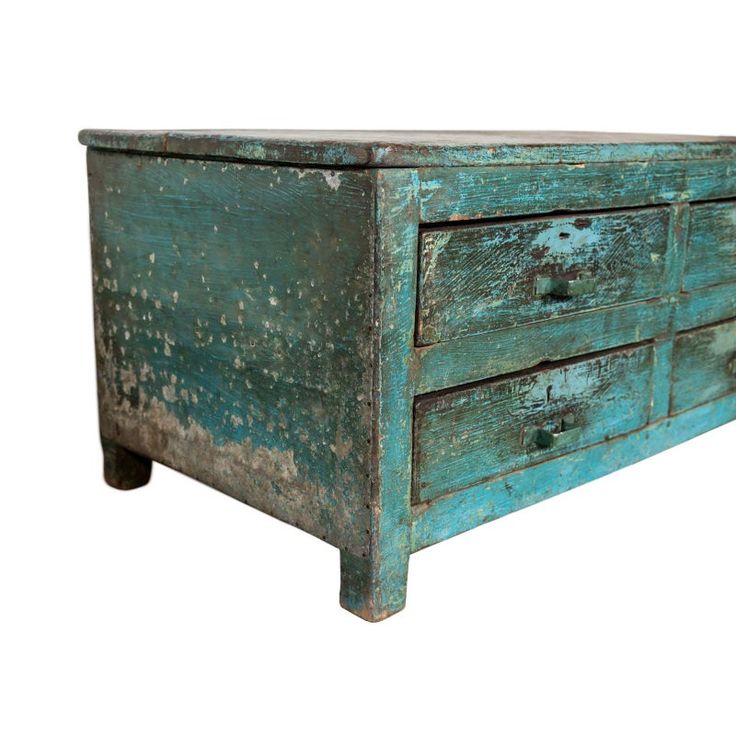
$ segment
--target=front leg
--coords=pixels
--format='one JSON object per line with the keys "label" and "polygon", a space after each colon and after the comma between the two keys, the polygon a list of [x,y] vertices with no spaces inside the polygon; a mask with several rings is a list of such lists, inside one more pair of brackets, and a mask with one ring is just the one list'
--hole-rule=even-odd
{"label": "front leg", "polygon": [[104,477],[107,484],[114,488],[121,490],[131,490],[146,485],[150,479],[152,464],[150,459],[133,452],[113,441],[102,437],[101,442],[103,451],[104,471]]}
{"label": "front leg", "polygon": [[387,559],[380,560],[370,554],[365,557],[357,556],[343,550],[340,554],[341,580],[340,601],[343,608],[368,621],[374,622],[382,620],[403,609],[405,605],[407,584],[409,555],[396,555]]}

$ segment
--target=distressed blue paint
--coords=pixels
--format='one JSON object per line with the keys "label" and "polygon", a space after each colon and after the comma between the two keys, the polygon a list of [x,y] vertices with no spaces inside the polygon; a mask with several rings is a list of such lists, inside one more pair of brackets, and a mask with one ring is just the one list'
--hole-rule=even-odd
{"label": "distressed blue paint", "polygon": [[675,316],[675,330],[680,331],[692,329],[698,326],[736,317],[736,281],[696,290],[680,295]]}
{"label": "distressed blue paint", "polygon": [[671,403],[671,413],[676,413],[715,399],[725,394],[736,390],[736,320],[732,320],[678,334],[675,340],[673,355]]}
{"label": "distressed blue paint", "polygon": [[420,170],[421,220],[427,223],[532,214],[571,209],[575,211],[673,204],[695,199],[736,197],[736,161],[731,159],[684,161],[659,161],[615,164],[607,163],[561,166],[504,166],[480,168],[429,168]]}
{"label": "distressed blue paint", "polygon": [[670,297],[654,300],[567,316],[526,325],[523,329],[509,328],[458,339],[421,348],[415,352],[416,387],[418,395],[525,369],[547,361],[556,361],[668,335],[674,304]]}
{"label": "distressed blue paint", "polygon": [[376,458],[372,504],[371,548],[368,560],[358,560],[343,553],[341,561],[342,581],[341,604],[367,620],[379,620],[402,609],[405,605],[410,546],[411,514],[411,461],[413,388],[409,368],[414,330],[414,313],[416,278],[417,206],[418,178],[411,172],[383,171],[376,174],[377,213],[376,228],[376,267],[377,301],[376,322],[378,335],[375,400],[378,408],[375,426]]}
{"label": "distressed blue paint", "polygon": [[[669,208],[662,207],[601,214],[578,214],[574,216],[534,218],[476,226],[456,226],[424,231],[421,236],[418,344],[425,345],[491,330],[519,325],[602,307],[655,298],[665,293],[665,269],[668,259]],[[536,294],[536,281],[541,276],[577,279],[581,277],[594,280],[594,288],[588,293],[565,298]]]}
{"label": "distressed blue paint", "polygon": [[[506,473],[641,427],[648,421],[652,394],[653,348],[648,345],[632,350],[616,351],[590,358],[481,384],[468,389],[421,397],[415,405],[415,497],[417,501],[428,501],[453,491],[476,484],[483,479]],[[567,415],[572,415],[579,430],[573,442],[560,447],[541,448],[529,443],[524,431],[534,427],[555,429]]]}
{"label": "distressed blue paint", "polygon": [[89,163],[101,432],[106,439],[199,478],[233,496],[359,555],[368,550],[367,476],[370,471],[370,395],[373,183],[368,173],[344,172],[337,179],[327,172],[89,152]]}
{"label": "distressed blue paint", "polygon": [[723,137],[671,136],[642,134],[550,132],[334,131],[195,130],[161,131],[85,130],[80,133],[80,141],[87,146],[117,150],[167,154],[315,165],[374,167],[483,166],[499,164],[567,163],[705,159],[720,157],[736,157],[736,139]]}
{"label": "distressed blue paint", "polygon": [[668,415],[669,409],[671,386],[671,375],[673,340],[669,338],[656,341],[654,345],[654,363],[650,417],[650,421],[656,421]]}
{"label": "distressed blue paint", "polygon": [[[736,288],[731,266],[733,202],[699,202],[736,197],[736,139],[685,139],[577,134],[193,132],[85,131],[89,160],[100,414],[106,478],[114,487],[131,488],[147,482],[151,459],[164,462],[340,547],[343,606],[369,620],[380,620],[404,606],[410,552],[605,474],[736,418],[736,330]],[[600,261],[612,279],[595,295],[545,311],[513,291],[545,275],[526,255],[547,248],[539,263],[572,279],[585,259]],[[429,239],[449,233],[460,242],[459,259],[442,263],[442,279],[418,277],[421,250],[432,259]],[[537,429],[562,434],[566,444],[539,449],[525,442]],[[434,303],[428,315],[417,301],[418,285]],[[580,224],[578,237],[559,237]],[[417,330],[417,312],[427,328]]]}
{"label": "distressed blue paint", "polygon": [[684,288],[689,291],[736,279],[736,201],[723,202],[691,205],[688,245],[687,267],[684,280]]}
{"label": "distressed blue paint", "polygon": [[686,249],[686,241],[689,229],[690,215],[690,204],[679,204],[671,207],[672,214],[668,234],[668,243],[666,267],[666,293],[677,295],[681,291],[685,263]]}
{"label": "distressed blue paint", "polygon": [[415,513],[412,538],[412,550],[416,551],[551,497],[654,455],[718,426],[736,419],[736,394],[731,394],[712,403],[652,424],[634,433],[578,451],[572,454],[473,487],[438,500],[431,504],[415,507]]}

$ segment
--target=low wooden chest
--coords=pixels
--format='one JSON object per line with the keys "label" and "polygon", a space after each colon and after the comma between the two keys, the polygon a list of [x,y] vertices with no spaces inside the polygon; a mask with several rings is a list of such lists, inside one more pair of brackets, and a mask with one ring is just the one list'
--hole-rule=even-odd
{"label": "low wooden chest", "polygon": [[152,460],[165,463],[341,549],[341,605],[365,619],[380,620],[404,607],[410,553],[666,449],[736,417],[736,139],[569,133],[462,133],[202,131],[88,131],[79,134],[88,152],[100,428],[106,481],[124,490],[147,483]]}

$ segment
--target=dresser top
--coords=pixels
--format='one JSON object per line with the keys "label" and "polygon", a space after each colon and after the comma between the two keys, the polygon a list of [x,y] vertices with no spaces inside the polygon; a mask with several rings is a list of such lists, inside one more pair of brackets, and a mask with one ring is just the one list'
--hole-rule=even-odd
{"label": "dresser top", "polygon": [[79,136],[80,142],[94,148],[168,155],[287,164],[344,167],[484,166],[498,164],[568,163],[697,159],[721,157],[736,157],[736,137],[715,137],[627,133],[515,131],[320,131],[298,130],[172,130],[168,131],[82,130]]}

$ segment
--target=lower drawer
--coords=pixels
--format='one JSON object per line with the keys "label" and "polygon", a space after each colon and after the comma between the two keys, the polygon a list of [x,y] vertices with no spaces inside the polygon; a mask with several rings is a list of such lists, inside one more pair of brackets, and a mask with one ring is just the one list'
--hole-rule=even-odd
{"label": "lower drawer", "polygon": [[482,481],[639,428],[647,423],[652,395],[653,349],[650,344],[616,350],[581,359],[508,376],[457,390],[419,397],[415,403],[414,434],[414,503],[427,501]]}
{"label": "lower drawer", "polygon": [[736,319],[681,333],[676,336],[673,355],[672,391],[670,405],[670,413],[677,413],[719,397],[736,390]]}

